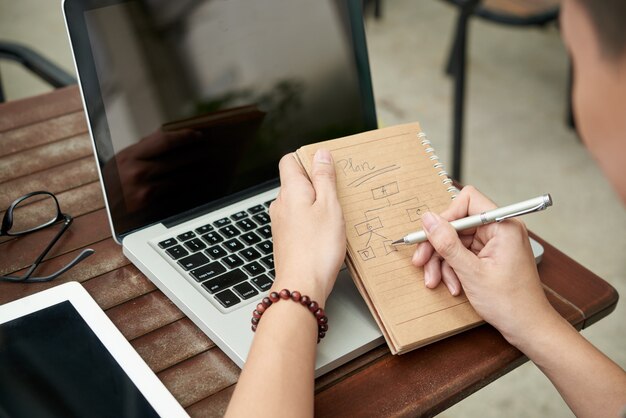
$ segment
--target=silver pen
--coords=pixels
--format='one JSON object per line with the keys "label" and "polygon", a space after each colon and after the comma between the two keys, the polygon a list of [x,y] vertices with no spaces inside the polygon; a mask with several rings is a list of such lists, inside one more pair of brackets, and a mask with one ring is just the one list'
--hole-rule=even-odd
{"label": "silver pen", "polygon": [[[500,222],[506,219],[543,210],[552,205],[552,199],[549,193],[532,199],[487,211],[481,213],[452,221],[450,223],[456,231],[460,231],[495,222]],[[426,234],[424,230],[420,230],[415,232],[410,233],[402,238],[393,242],[392,245],[413,244],[423,242],[427,240]]]}

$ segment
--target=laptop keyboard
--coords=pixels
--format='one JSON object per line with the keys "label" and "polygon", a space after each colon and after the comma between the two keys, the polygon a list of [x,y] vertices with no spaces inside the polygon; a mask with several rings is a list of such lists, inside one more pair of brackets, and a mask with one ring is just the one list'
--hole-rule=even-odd
{"label": "laptop keyboard", "polygon": [[273,255],[273,247],[268,209],[271,200],[263,204],[256,205],[200,227],[160,241],[158,245],[162,252],[177,263],[193,281],[201,284],[201,289],[225,308],[231,308],[266,291],[271,287],[275,275]]}

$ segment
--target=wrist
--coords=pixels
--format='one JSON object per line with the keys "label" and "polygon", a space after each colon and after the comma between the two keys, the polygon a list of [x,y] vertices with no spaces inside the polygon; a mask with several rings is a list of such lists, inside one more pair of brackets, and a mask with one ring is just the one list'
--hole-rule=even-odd
{"label": "wrist", "polygon": [[294,274],[285,273],[279,274],[277,273],[276,278],[269,292],[279,292],[283,289],[296,290],[302,294],[308,296],[322,307],[326,305],[327,294],[325,289],[320,285],[318,280],[300,273]]}
{"label": "wrist", "polygon": [[538,315],[535,320],[529,322],[518,332],[508,334],[503,333],[508,342],[517,348],[530,358],[534,357],[535,352],[545,350],[552,341],[560,339],[558,337],[563,331],[565,327],[571,328],[570,324],[557,313],[553,308],[542,315]]}

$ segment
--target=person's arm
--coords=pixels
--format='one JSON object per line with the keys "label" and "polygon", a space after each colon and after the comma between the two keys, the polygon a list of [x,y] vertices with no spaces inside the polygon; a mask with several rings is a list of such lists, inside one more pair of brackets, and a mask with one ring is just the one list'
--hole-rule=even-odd
{"label": "person's arm", "polygon": [[[278,197],[270,206],[276,275],[271,291],[279,292],[283,289],[298,291],[324,306],[345,256],[345,229],[342,211],[337,199],[334,167],[329,151],[321,150],[315,155],[310,183],[291,153],[280,161],[281,188]],[[313,416],[314,374],[316,346],[318,335],[317,321],[310,311],[298,303],[288,300],[282,300],[273,304],[264,312],[258,325],[252,346],[227,411],[227,416],[286,417]],[[329,318],[329,332],[332,332],[332,318]]]}
{"label": "person's arm", "polygon": [[426,214],[422,219],[429,241],[419,245],[413,258],[414,265],[424,267],[426,286],[433,288],[443,282],[454,295],[463,290],[472,305],[483,319],[498,329],[507,340],[533,361],[552,382],[576,416],[618,416],[626,405],[626,372],[600,352],[555,311],[546,298],[534,261],[525,226],[518,220],[512,219],[457,233],[448,221],[496,208],[494,204],[474,188],[467,185],[442,215]]}

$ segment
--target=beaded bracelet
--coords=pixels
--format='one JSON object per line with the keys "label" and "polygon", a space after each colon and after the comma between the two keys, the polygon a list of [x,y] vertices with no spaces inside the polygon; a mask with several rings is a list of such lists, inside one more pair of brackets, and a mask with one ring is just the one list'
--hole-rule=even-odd
{"label": "beaded bracelet", "polygon": [[289,290],[284,289],[279,292],[271,292],[268,297],[263,298],[262,301],[258,304],[253,312],[251,321],[252,325],[252,331],[255,332],[261,317],[266,310],[274,303],[280,300],[285,300],[290,299],[308,308],[309,311],[313,314],[317,321],[318,327],[318,336],[317,343],[325,336],[328,329],[328,319],[324,311],[317,302],[311,300],[309,296],[303,295],[297,291],[290,292]]}

